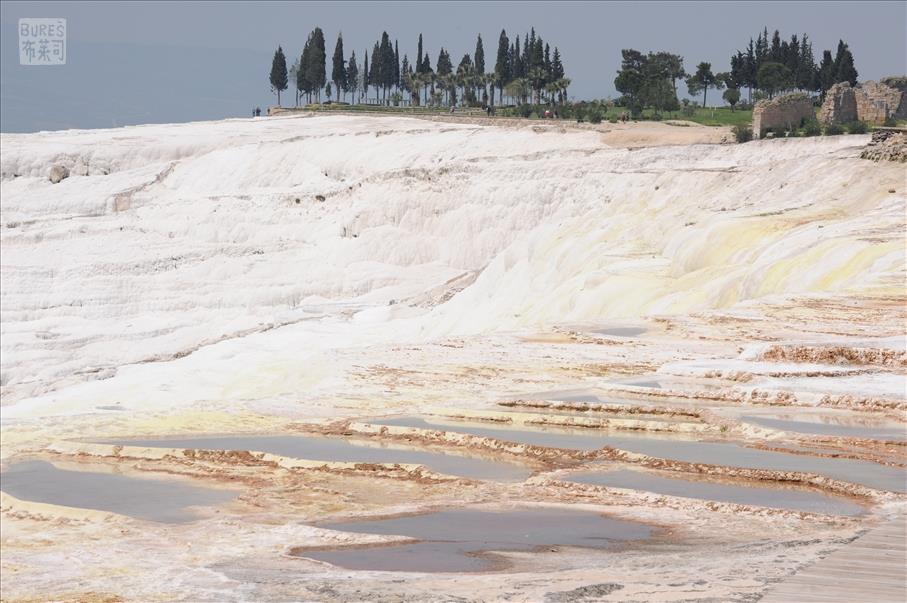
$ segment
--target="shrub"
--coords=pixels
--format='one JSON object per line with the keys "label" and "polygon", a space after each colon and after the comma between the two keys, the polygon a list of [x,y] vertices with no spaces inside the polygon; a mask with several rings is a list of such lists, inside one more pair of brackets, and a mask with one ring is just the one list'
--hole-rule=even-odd
{"label": "shrub", "polygon": [[532,113],[532,110],[530,106],[525,104],[519,106],[518,115],[524,118],[529,118]]}
{"label": "shrub", "polygon": [[596,124],[601,123],[602,119],[602,112],[598,109],[594,109],[589,111],[588,118],[590,123]]}
{"label": "shrub", "polygon": [[866,123],[861,121],[854,121],[847,124],[847,130],[849,134],[864,134],[868,132],[868,127]]}
{"label": "shrub", "polygon": [[827,136],[839,135],[843,134],[843,129],[840,125],[836,124],[830,124],[825,127],[824,134]]}
{"label": "shrub", "polygon": [[753,139],[753,134],[752,130],[749,126],[743,125],[738,125],[733,127],[732,131],[734,135],[737,142],[742,143],[750,141]]}
{"label": "shrub", "polygon": [[618,123],[618,119],[612,116],[608,119],[609,123],[615,124]]}
{"label": "shrub", "polygon": [[888,127],[896,127],[897,125],[897,121],[894,116],[890,116],[883,121],[883,126]]}
{"label": "shrub", "polygon": [[802,135],[807,137],[818,136],[821,134],[821,127],[817,120],[813,119],[805,122],[802,128]]}

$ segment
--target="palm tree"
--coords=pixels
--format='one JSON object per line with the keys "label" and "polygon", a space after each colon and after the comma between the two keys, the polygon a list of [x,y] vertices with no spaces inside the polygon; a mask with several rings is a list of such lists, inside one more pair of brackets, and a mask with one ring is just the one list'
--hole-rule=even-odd
{"label": "palm tree", "polygon": [[563,77],[557,80],[558,86],[559,87],[560,103],[562,104],[566,103],[567,97],[567,90],[571,83],[570,78]]}

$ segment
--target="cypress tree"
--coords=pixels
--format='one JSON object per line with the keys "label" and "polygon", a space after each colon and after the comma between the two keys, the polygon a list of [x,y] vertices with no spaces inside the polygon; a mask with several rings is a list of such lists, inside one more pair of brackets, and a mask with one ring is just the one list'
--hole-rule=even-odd
{"label": "cypress tree", "polygon": [[332,74],[331,78],[338,96],[341,89],[346,91],[347,85],[346,64],[343,55],[343,47],[342,34],[338,34],[332,61]]}
{"label": "cypress tree", "polygon": [[555,47],[551,64],[551,68],[552,78],[555,80],[561,79],[565,77],[565,72],[560,55],[558,47]]}
{"label": "cypress tree", "polygon": [[394,88],[399,89],[401,85],[401,71],[399,49],[397,40],[395,40],[394,47]]}
{"label": "cypress tree", "polygon": [[830,50],[825,50],[823,53],[823,57],[819,68],[818,77],[820,90],[823,94],[835,83],[834,80],[835,75],[833,58]]}
{"label": "cypress tree", "polygon": [[475,72],[479,74],[485,74],[485,60],[483,44],[481,35],[478,35],[474,57],[474,64]]}
{"label": "cypress tree", "polygon": [[755,56],[756,60],[754,64],[754,71],[753,82],[756,78],[755,73],[768,58],[768,35],[767,28],[764,28],[763,33],[758,36],[755,51]]}
{"label": "cypress tree", "polygon": [[834,79],[835,83],[848,81],[852,86],[856,85],[858,74],[855,68],[853,56],[847,44],[840,40],[834,62],[835,70],[835,74]]}
{"label": "cypress tree", "polygon": [[757,64],[753,40],[751,37],[750,39],[745,58],[744,69],[745,81],[749,91],[749,100],[752,101],[752,90],[757,86],[756,82]]}
{"label": "cypress tree", "polygon": [[783,64],[784,60],[781,50],[781,44],[779,31],[775,29],[772,39],[768,57],[768,61],[779,63]]}
{"label": "cypress tree", "polygon": [[787,52],[785,65],[790,69],[794,76],[794,84],[799,88],[798,84],[801,80],[800,71],[800,43],[796,34],[791,36],[790,42],[787,46]]}
{"label": "cypress tree", "polygon": [[304,49],[300,59],[300,65],[298,75],[298,80],[297,84],[300,91],[307,95],[307,102],[311,102],[312,85],[309,79],[309,71],[308,66],[310,61],[311,51],[311,46],[312,38],[310,34],[304,46]]}
{"label": "cypress tree", "polygon": [[[531,69],[531,49],[529,41],[529,36],[527,33],[524,37],[524,41],[521,58],[522,77],[527,77]],[[534,28],[533,33],[534,35]]]}
{"label": "cypress tree", "polygon": [[369,85],[374,86],[376,90],[376,98],[378,95],[381,84],[380,75],[380,69],[379,54],[380,50],[379,43],[377,42],[374,44],[371,62],[369,69]]}
{"label": "cypress tree", "polygon": [[400,87],[403,91],[407,92],[411,91],[409,86],[407,82],[407,76],[409,73],[410,69],[407,55],[404,54],[400,71]]}
{"label": "cypress tree", "polygon": [[505,30],[502,29],[499,39],[496,61],[494,71],[496,78],[496,84],[499,89],[501,98],[503,98],[503,86],[512,79],[512,72],[510,60],[510,43]]}
{"label": "cypress tree", "polygon": [[384,92],[384,98],[386,101],[387,90],[392,84],[394,75],[393,58],[393,50],[390,44],[387,32],[382,32],[379,48],[378,73],[379,84]]}
{"label": "cypress tree", "polygon": [[798,59],[798,78],[796,84],[798,88],[811,91],[816,90],[816,67],[811,44],[807,35],[804,32],[800,44],[800,55]]}
{"label": "cypress tree", "polygon": [[358,64],[357,66],[355,51],[353,51],[351,55],[347,69],[347,83],[349,91],[353,94],[354,102],[356,102],[356,93],[359,88],[359,75]]}
{"label": "cypress tree", "polygon": [[323,33],[320,27],[316,27],[311,34],[309,44],[309,53],[304,67],[306,74],[307,83],[311,86],[311,91],[316,93],[316,99],[320,100],[320,93],[326,83],[325,60],[326,62],[325,42]]}
{"label": "cypress tree", "polygon": [[423,73],[423,45],[422,34],[420,33],[419,35],[416,62],[416,73],[420,74]]}
{"label": "cypress tree", "polygon": [[370,73],[368,52],[366,51],[364,55],[364,59],[362,71],[362,90],[365,94],[366,98],[366,105],[368,101],[368,88],[370,84],[370,80],[369,73]]}
{"label": "cypress tree", "polygon": [[288,85],[288,79],[286,61],[281,45],[279,46],[274,55],[269,79],[272,89],[276,91],[278,99],[278,106],[280,106],[280,92],[287,89]]}

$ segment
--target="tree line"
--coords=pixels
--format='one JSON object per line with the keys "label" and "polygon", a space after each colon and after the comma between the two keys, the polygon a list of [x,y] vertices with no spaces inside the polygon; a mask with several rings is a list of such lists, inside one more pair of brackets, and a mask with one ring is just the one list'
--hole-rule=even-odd
{"label": "tree line", "polygon": [[829,50],[825,50],[820,64],[816,64],[811,42],[805,33],[799,38],[795,33],[789,40],[782,40],[778,30],[770,38],[766,27],[743,51],[737,51],[730,59],[730,71],[713,73],[711,63],[701,61],[692,73],[686,73],[681,55],[665,52],[643,53],[634,49],[621,50],[621,65],[613,84],[622,95],[618,102],[637,115],[646,107],[653,108],[657,114],[679,110],[680,105],[677,95],[677,81],[686,82],[688,94],[695,97],[702,93],[702,105],[706,107],[709,89],[724,90],[723,98],[733,109],[741,99],[741,89],[747,88],[750,102],[761,96],[771,97],[780,92],[794,90],[824,94],[835,83],[846,81],[855,86],[858,76],[851,51],[843,40],[839,41],[835,55]]}
{"label": "tree line", "polygon": [[556,104],[566,103],[570,79],[566,77],[562,57],[557,47],[551,48],[533,28],[521,38],[518,34],[511,42],[505,30],[501,30],[494,65],[486,65],[484,45],[481,35],[477,37],[474,52],[465,53],[455,67],[448,50],[441,46],[433,67],[429,52],[424,50],[422,33],[418,38],[416,54],[412,62],[406,54],[401,57],[397,39],[393,43],[385,30],[370,50],[364,50],[361,64],[354,50],[346,60],[342,34],[338,34],[331,63],[331,78],[327,81],[325,39],[322,29],[317,26],[308,37],[301,55],[289,69],[281,46],[274,52],[269,79],[272,91],[277,94],[279,106],[281,92],[287,90],[291,82],[295,83],[297,106],[304,97],[307,102],[320,102],[322,91],[328,98],[345,99],[349,96],[355,104],[365,100],[383,104],[398,104],[406,97],[411,105],[454,105],[462,103],[472,106],[494,106],[496,89],[498,99],[523,104],[530,102]]}

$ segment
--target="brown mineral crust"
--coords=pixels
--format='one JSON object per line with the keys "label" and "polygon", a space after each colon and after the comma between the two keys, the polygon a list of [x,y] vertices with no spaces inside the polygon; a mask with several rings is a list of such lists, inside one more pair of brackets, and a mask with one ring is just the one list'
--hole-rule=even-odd
{"label": "brown mineral crust", "polygon": [[798,346],[774,345],[767,348],[760,356],[761,360],[776,362],[872,365],[891,367],[907,367],[907,352],[899,350],[883,348],[861,348],[845,346]]}
{"label": "brown mineral crust", "polygon": [[[592,498],[598,505],[616,505],[641,504],[651,507],[688,510],[702,508],[714,512],[760,516],[794,517],[826,520],[837,525],[858,523],[858,519],[849,517],[824,515],[820,513],[726,502],[707,500],[691,499],[664,494],[650,493],[554,479],[539,480],[538,485],[557,488],[562,491],[562,498],[587,501]],[[869,504],[870,500],[864,496],[846,493],[846,497],[862,504]],[[671,526],[675,531],[679,526]]]}
{"label": "brown mineral crust", "polygon": [[[809,485],[830,492],[873,499],[878,498],[881,493],[892,495],[887,492],[822,476],[817,474],[802,472],[791,472],[761,469],[754,469],[698,463],[691,463],[651,457],[644,457],[635,463],[648,468],[677,472],[738,478],[753,481]],[[905,498],[900,494],[892,494],[896,497]]]}
{"label": "brown mineral crust", "polygon": [[[824,395],[819,401],[819,406],[838,408],[847,408],[856,410],[877,411],[896,411],[900,413],[907,411],[907,401],[876,397],[858,397],[848,394],[841,395]],[[897,418],[903,419],[902,415]]]}
{"label": "brown mineral crust", "polygon": [[[833,458],[857,460],[869,460],[887,466],[905,468],[907,464],[869,453],[862,454],[857,451],[831,450],[825,452],[815,449],[807,451],[788,448],[781,446],[775,446],[769,443],[759,442],[755,442],[750,447],[763,450],[778,452],[795,455],[826,458]],[[816,442],[811,441],[803,443],[812,444]]]}
{"label": "brown mineral crust", "polygon": [[501,406],[515,408],[530,408],[560,410],[590,413],[657,415],[672,417],[694,418],[701,419],[701,412],[677,407],[651,407],[632,405],[615,404],[611,405],[580,402],[572,402],[537,400],[528,400],[518,399],[497,403]]}

